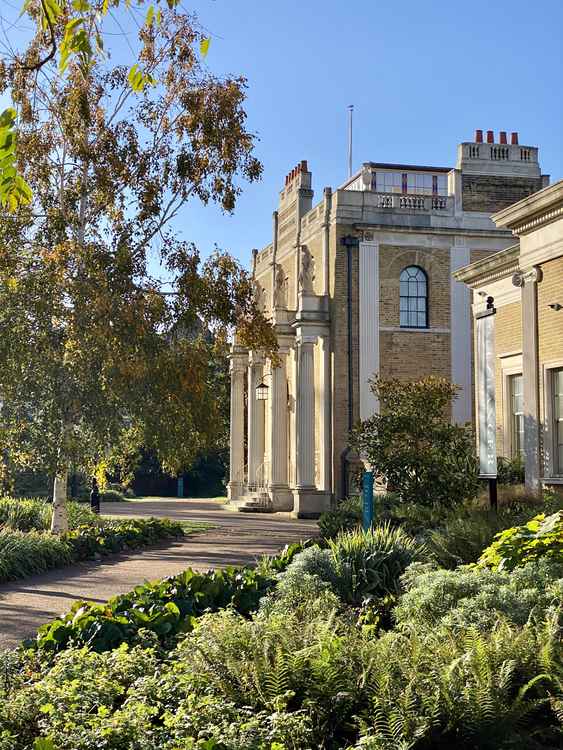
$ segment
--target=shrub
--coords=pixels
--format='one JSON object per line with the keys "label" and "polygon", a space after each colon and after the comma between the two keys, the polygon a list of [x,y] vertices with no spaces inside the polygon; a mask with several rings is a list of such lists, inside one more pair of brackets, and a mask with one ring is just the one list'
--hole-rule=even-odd
{"label": "shrub", "polygon": [[5,525],[12,529],[25,532],[33,530],[44,530],[49,528],[51,517],[51,506],[42,500],[32,499],[17,499],[5,497],[0,499],[0,525]]}
{"label": "shrub", "polygon": [[70,546],[64,538],[55,536],[49,533],[35,530],[24,532],[5,527],[0,529],[0,583],[44,572],[52,568],[68,565],[72,563],[72,554]]}
{"label": "shrub", "polygon": [[549,750],[559,746],[563,737],[556,716],[554,695],[560,694],[562,661],[558,628],[551,620],[540,627],[527,626],[521,629],[502,623],[497,623],[490,632],[429,630],[425,623],[404,633],[390,632],[375,641],[365,677],[371,710],[366,711],[362,741],[355,747],[372,750],[388,750],[392,748],[414,748],[438,750],[497,750],[501,748]]}
{"label": "shrub", "polygon": [[563,511],[559,511],[547,517],[541,513],[524,525],[507,529],[496,536],[495,540],[488,548],[484,550],[479,560],[480,565],[489,567],[495,570],[512,570],[518,566],[528,562],[544,558],[551,561],[563,563]]}
{"label": "shrub", "polygon": [[414,564],[408,568],[401,582],[406,590],[393,612],[394,618],[401,627],[416,625],[432,629],[440,625],[450,629],[466,629],[475,627],[482,631],[490,629],[501,616],[516,625],[523,625],[532,617],[537,620],[545,617],[549,610],[563,612],[563,564],[555,565],[541,561],[528,564],[511,572],[498,572],[470,567],[463,567],[453,571],[432,569],[429,565]]}
{"label": "shrub", "polygon": [[122,492],[115,489],[108,489],[101,493],[101,500],[104,502],[122,502],[126,501],[126,497]]}
{"label": "shrub", "polygon": [[[43,499],[25,499],[5,497],[0,499],[0,526],[5,525],[13,529],[22,531],[37,530],[47,530],[51,527],[52,505]],[[99,525],[100,521],[99,516],[93,513],[87,506],[73,501],[67,501],[68,520],[70,529],[86,524]]]}
{"label": "shrub", "polygon": [[359,452],[366,455],[390,490],[398,493],[404,500],[423,505],[451,505],[476,496],[479,486],[473,433],[469,428],[452,424],[448,413],[459,388],[444,379],[431,377],[415,382],[406,383],[395,379],[387,380],[377,377],[371,381],[371,387],[380,404],[380,412],[361,423],[354,433],[353,440]]}
{"label": "shrub", "polygon": [[352,604],[360,604],[366,595],[377,597],[400,592],[400,577],[411,563],[424,560],[427,555],[426,550],[404,531],[385,523],[366,532],[360,531],[345,532],[335,539],[328,542],[338,581],[339,592],[344,600]]}
{"label": "shrub", "polygon": [[311,576],[329,585],[348,604],[360,605],[365,597],[381,597],[399,592],[399,580],[404,571],[412,562],[424,559],[426,550],[401,529],[392,527],[387,523],[365,532],[359,530],[342,533],[334,540],[328,540],[328,549],[324,550],[313,547],[299,554],[289,566],[280,580],[280,585],[286,593],[293,588],[297,593],[305,576]]}
{"label": "shrub", "polygon": [[324,539],[332,539],[342,532],[356,528],[362,523],[362,511],[360,499],[356,497],[342,501],[336,508],[321,514],[318,524],[321,535]]}
{"label": "shrub", "polygon": [[[363,650],[361,637],[351,624],[317,609],[313,599],[307,616],[299,617],[290,612],[266,616],[258,615],[249,621],[229,611],[206,616],[199,621],[198,626],[181,644],[172,658],[176,661],[176,695],[180,684],[179,726],[189,720],[189,707],[182,698],[182,693],[219,698],[240,707],[248,707],[254,712],[281,713],[295,716],[305,710],[312,728],[307,743],[296,747],[346,747],[342,740],[350,730],[351,720],[362,701]],[[168,690],[174,687],[168,677]]]}
{"label": "shrub", "polygon": [[498,457],[497,462],[497,480],[500,485],[516,485],[523,484],[525,480],[525,469],[523,459],[519,456],[512,458]]}

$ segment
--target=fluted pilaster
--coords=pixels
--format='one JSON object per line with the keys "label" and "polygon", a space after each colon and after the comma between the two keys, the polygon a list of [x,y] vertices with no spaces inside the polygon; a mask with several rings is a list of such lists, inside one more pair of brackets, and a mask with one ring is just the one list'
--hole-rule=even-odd
{"label": "fluted pilaster", "polygon": [[256,388],[263,379],[263,360],[251,353],[248,371],[248,422],[248,481],[250,485],[258,480],[258,472],[264,461],[265,438],[264,429],[264,421],[265,401],[256,399]]}
{"label": "fluted pilaster", "polygon": [[270,447],[269,453],[270,461],[270,484],[274,486],[286,486],[288,482],[288,416],[286,363],[287,351],[278,350],[278,355],[281,361],[280,366],[271,368],[271,389],[269,402],[270,414],[270,429],[269,433]]}
{"label": "fluted pilaster", "polygon": [[244,377],[247,360],[247,355],[239,346],[234,346],[230,355],[231,394],[230,415],[230,477],[228,493],[230,499],[235,501],[242,493],[244,482]]}
{"label": "fluted pilaster", "polygon": [[297,435],[296,456],[297,460],[296,469],[296,480],[297,488],[313,488],[315,484],[314,459],[315,461],[314,384],[314,338],[302,338],[298,343],[298,381],[296,411]]}

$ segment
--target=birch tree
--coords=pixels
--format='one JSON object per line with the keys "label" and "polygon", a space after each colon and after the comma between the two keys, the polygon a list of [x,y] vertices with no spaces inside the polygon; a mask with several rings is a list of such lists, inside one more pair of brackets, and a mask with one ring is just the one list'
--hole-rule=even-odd
{"label": "birch tree", "polygon": [[[234,211],[242,180],[258,180],[262,167],[253,155],[253,136],[246,127],[244,78],[215,78],[201,62],[209,42],[194,18],[179,9],[174,0],[150,5],[138,31],[138,42],[127,65],[114,62],[120,51],[104,46],[104,31],[130,3],[109,0],[27,0],[24,11],[37,27],[26,48],[0,67],[0,92],[11,95],[14,105],[0,121],[11,152],[10,163],[1,160],[4,214],[0,227],[0,437],[13,465],[46,469],[55,474],[53,532],[66,529],[66,475],[70,466],[92,466],[121,441],[135,439],[156,451],[167,470],[180,471],[213,437],[216,408],[208,374],[214,341],[222,342],[233,327],[248,346],[274,348],[271,327],[253,303],[251,279],[232,257],[219,251],[203,262],[195,245],[177,238],[172,225],[189,200],[218,203],[225,211]],[[164,287],[149,271],[156,254],[174,284]]]}

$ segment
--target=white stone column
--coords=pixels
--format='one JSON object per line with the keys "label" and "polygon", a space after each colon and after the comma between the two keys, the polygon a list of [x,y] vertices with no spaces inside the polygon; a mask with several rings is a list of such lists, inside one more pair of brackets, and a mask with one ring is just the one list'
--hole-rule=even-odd
{"label": "white stone column", "polygon": [[462,390],[453,403],[452,410],[453,422],[463,424],[472,420],[472,383],[471,360],[472,343],[471,336],[471,312],[469,292],[469,287],[463,283],[456,281],[453,275],[458,269],[470,263],[470,248],[464,244],[463,238],[456,238],[456,243],[450,250],[451,292],[450,334],[451,348],[451,381],[460,386]]}
{"label": "white stone column", "polygon": [[320,460],[320,484],[319,489],[328,492],[332,492],[332,398],[331,375],[331,359],[329,334],[319,337],[320,349],[320,370],[319,374],[320,396],[319,432],[321,443],[319,452]]}
{"label": "white stone column", "polygon": [[379,269],[379,242],[361,242],[359,249],[359,339],[360,417],[363,421],[379,411],[379,404],[369,385],[369,380],[379,373],[380,366],[379,305],[380,290]]}
{"label": "white stone column", "polygon": [[230,501],[236,501],[244,492],[244,377],[247,361],[247,355],[242,348],[234,344],[230,356],[231,387],[230,420],[230,479],[228,485],[228,497]]}
{"label": "white stone column", "polygon": [[286,366],[287,350],[280,348],[277,353],[281,361],[280,366],[271,368],[271,377],[269,405],[270,412],[269,431],[270,487],[274,490],[278,488],[287,489],[288,483],[288,415]]}
{"label": "white stone column", "polygon": [[314,469],[315,451],[314,368],[314,351],[315,337],[303,337],[298,340],[298,372],[296,418],[297,427],[296,434],[297,441],[296,448],[296,483],[297,489],[311,489],[315,487],[315,474]]}
{"label": "white stone column", "polygon": [[247,424],[248,434],[247,440],[248,452],[248,483],[251,485],[257,482],[257,473],[264,461],[264,423],[265,401],[256,399],[256,387],[261,383],[263,376],[263,359],[252,351],[249,358],[247,406],[248,412]]}
{"label": "white stone column", "polygon": [[524,425],[525,482],[527,487],[534,491],[540,490],[540,452],[539,387],[537,286],[537,282],[541,280],[541,270],[536,266],[523,274],[522,298],[522,347],[523,381]]}

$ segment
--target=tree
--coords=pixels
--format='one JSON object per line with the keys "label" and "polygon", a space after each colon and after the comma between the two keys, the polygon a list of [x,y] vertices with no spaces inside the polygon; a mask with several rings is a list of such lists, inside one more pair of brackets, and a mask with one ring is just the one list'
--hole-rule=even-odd
{"label": "tree", "polygon": [[470,427],[452,424],[449,417],[452,402],[459,390],[457,386],[442,378],[430,377],[414,382],[402,382],[398,380],[375,377],[371,382],[371,387],[380,404],[380,412],[359,424],[351,437],[359,452],[366,456],[376,473],[386,482],[389,489],[398,492],[403,500],[430,506],[436,504],[451,505],[476,495],[478,488],[478,472],[473,433]]}
{"label": "tree", "polygon": [[[198,46],[206,39],[193,19],[170,2],[140,26],[137,68],[112,63],[112,50],[103,50],[101,40],[108,7],[120,7],[120,0],[100,1],[29,0],[24,7],[38,28],[29,45],[10,66],[0,67],[0,92],[10,91],[18,109],[17,158],[18,174],[29,188],[28,199],[0,221],[0,437],[13,465],[43,469],[55,474],[53,530],[65,529],[66,474],[70,466],[89,468],[108,458],[113,447],[134,442],[155,450],[165,469],[175,473],[189,464],[196,452],[213,441],[219,422],[213,391],[208,386],[214,353],[235,326],[243,344],[274,350],[273,331],[252,300],[252,280],[232,257],[219,251],[203,263],[196,247],[177,238],[169,225],[190,198],[217,202],[227,211],[233,211],[240,190],[239,179],[258,180],[262,167],[252,154],[254,137],[245,129],[244,78],[217,79],[202,67]],[[175,282],[173,288],[165,287],[149,273],[149,260],[156,251]],[[213,331],[212,340],[201,331]]]}

